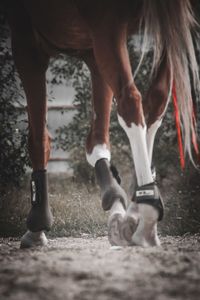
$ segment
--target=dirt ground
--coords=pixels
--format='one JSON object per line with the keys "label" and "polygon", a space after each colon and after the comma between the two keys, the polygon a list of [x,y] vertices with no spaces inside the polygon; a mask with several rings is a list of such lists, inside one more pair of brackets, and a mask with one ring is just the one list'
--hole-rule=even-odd
{"label": "dirt ground", "polygon": [[[50,178],[49,198],[55,219],[51,233],[48,247],[33,249],[21,250],[19,237],[24,233],[27,213],[30,203],[29,181],[22,190],[12,192],[0,204],[0,300],[120,300],[183,300],[200,300],[200,204],[199,200],[200,188],[200,175],[194,172],[190,176],[182,175],[176,165],[166,172],[165,168],[159,170],[160,178],[160,185],[165,204],[165,217],[158,227],[161,238],[162,246],[153,248],[145,249],[139,247],[111,248],[106,237],[108,216],[102,209],[98,189],[91,185],[77,182],[73,179],[60,178],[56,182],[55,178]],[[130,180],[123,176],[127,191]],[[13,236],[18,238],[6,238]]]}
{"label": "dirt ground", "polygon": [[138,247],[116,248],[110,247],[106,237],[92,238],[89,236],[85,235],[81,238],[58,238],[50,240],[47,247],[30,250],[23,250],[19,249],[19,240],[5,239],[0,239],[0,299],[29,300],[35,300],[39,299],[46,300],[54,299],[81,300],[103,300],[118,299],[122,300],[137,299],[151,300],[156,299],[162,300],[169,299],[200,299],[200,235],[187,235],[180,237],[169,237],[162,238],[162,247],[158,247],[146,249]]}

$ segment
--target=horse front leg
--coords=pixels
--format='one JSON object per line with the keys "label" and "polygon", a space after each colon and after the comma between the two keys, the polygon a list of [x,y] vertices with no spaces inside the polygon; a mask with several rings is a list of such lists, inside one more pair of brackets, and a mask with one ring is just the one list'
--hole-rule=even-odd
{"label": "horse front leg", "polygon": [[[94,47],[95,55],[99,69],[104,77],[111,87],[117,100],[119,123],[125,131],[129,139],[130,143],[136,172],[138,187],[136,191],[134,211],[131,212],[131,238],[128,242],[133,245],[149,246],[158,245],[159,241],[156,228],[157,221],[161,218],[163,211],[163,207],[158,190],[151,172],[151,163],[149,157],[146,138],[147,134],[147,125],[145,120],[141,95],[136,86],[133,80],[128,53],[126,45],[127,29],[127,25],[123,23],[120,24],[111,19],[110,23],[105,25],[106,27],[103,32],[97,32],[94,36]],[[124,229],[122,225],[122,233]]]}
{"label": "horse front leg", "polygon": [[127,203],[127,197],[125,191],[121,188],[119,175],[115,167],[111,165],[110,160],[111,160],[109,136],[110,116],[113,94],[112,90],[103,78],[98,69],[93,53],[91,51],[84,59],[90,70],[92,81],[92,88],[93,110],[91,128],[87,139],[86,148],[86,154],[87,160],[95,169],[97,179],[101,192],[102,206],[105,211],[110,210],[110,216],[108,221],[109,233],[109,240],[112,245],[124,245],[128,243],[120,236],[120,226],[123,220]]}
{"label": "horse front leg", "polygon": [[[160,219],[163,212],[163,207],[158,189],[154,181],[151,170],[151,163],[149,157],[146,139],[147,133],[147,127],[144,116],[141,97],[133,83],[132,86],[126,88],[124,92],[125,97],[121,101],[121,105],[119,108],[118,115],[119,123],[125,131],[129,139],[133,157],[137,180],[137,186],[135,194],[133,198],[134,202],[129,208],[125,217],[123,227],[123,234],[130,244],[136,245],[140,245],[144,247],[149,246],[159,245],[159,240],[157,234],[157,221]],[[135,227],[135,223],[138,217],[138,224],[136,229]],[[127,107],[127,100],[129,96],[129,103]],[[129,111],[127,110],[129,105]]]}
{"label": "horse front leg", "polygon": [[[156,180],[156,172],[152,161],[154,141],[157,132],[162,123],[163,118],[169,102],[172,82],[171,80],[170,73],[167,61],[164,55],[154,80],[150,86],[143,103],[144,114],[145,114],[147,126],[146,138],[148,155],[152,170],[153,174],[154,180]],[[144,228],[141,223],[134,235],[132,234],[134,233],[131,229],[131,224],[133,223],[132,216],[134,216],[135,202],[132,202],[130,205],[126,215],[127,222],[125,224],[124,232],[126,236],[127,240],[136,242],[141,240],[141,235],[143,235]],[[152,240],[153,244],[159,244],[157,237],[157,224],[155,224],[153,232],[155,233],[147,240]],[[147,187],[147,190],[156,189],[158,196],[161,200],[161,196],[157,188],[154,184],[154,186]],[[160,207],[157,208],[160,213],[159,219],[162,219],[163,209],[161,204]],[[133,197],[133,201],[135,200]]]}
{"label": "horse front leg", "polygon": [[48,59],[36,46],[33,34],[30,27],[28,26],[15,26],[12,30],[12,40],[13,56],[23,85],[27,100],[29,127],[29,136],[28,145],[30,157],[32,164],[33,170],[31,178],[31,209],[27,218],[27,225],[28,231],[22,238],[21,243],[21,247],[30,247],[36,245],[45,245],[47,241],[43,230],[49,230],[52,224],[53,219],[48,200],[47,174],[46,169],[50,151],[50,138],[46,126],[46,86],[45,74],[48,63]]}

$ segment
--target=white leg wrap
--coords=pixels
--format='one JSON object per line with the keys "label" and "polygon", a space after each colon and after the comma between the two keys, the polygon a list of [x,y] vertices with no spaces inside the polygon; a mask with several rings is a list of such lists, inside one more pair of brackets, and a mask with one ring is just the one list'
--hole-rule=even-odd
{"label": "white leg wrap", "polygon": [[86,153],[86,156],[88,163],[94,167],[97,161],[101,159],[108,159],[106,160],[110,161],[111,157],[110,151],[107,146],[106,144],[99,144],[94,147],[91,154]]}
{"label": "white leg wrap", "polygon": [[146,127],[147,126],[143,127],[139,124],[138,126],[133,123],[132,122],[131,127],[128,127],[122,117],[118,115],[118,119],[120,124],[125,131],[129,139],[135,166],[136,173],[138,185],[140,186],[153,182],[153,178],[152,176],[150,163],[147,149],[146,136]]}
{"label": "white leg wrap", "polygon": [[147,132],[147,136],[146,141],[147,139],[147,146],[149,158],[150,164],[152,163],[153,150],[154,144],[155,136],[157,132],[157,131],[161,125],[162,121],[162,119],[160,119],[158,120],[150,126]]}

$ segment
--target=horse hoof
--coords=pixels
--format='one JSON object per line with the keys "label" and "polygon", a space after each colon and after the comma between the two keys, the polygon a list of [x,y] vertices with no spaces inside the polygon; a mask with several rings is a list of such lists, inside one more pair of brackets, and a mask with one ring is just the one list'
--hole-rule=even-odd
{"label": "horse hoof", "polygon": [[157,232],[155,233],[153,233],[152,236],[151,236],[147,238],[139,236],[136,235],[138,234],[133,235],[132,239],[130,244],[133,246],[140,246],[144,248],[160,246],[161,245],[158,235],[157,237]]}
{"label": "horse hoof", "polygon": [[46,246],[48,242],[48,241],[44,232],[42,231],[38,232],[34,232],[28,231],[22,236],[20,248],[22,249],[24,248],[28,248],[42,246]]}
{"label": "horse hoof", "polygon": [[136,204],[132,202],[129,206],[129,207],[125,216],[121,227],[121,231],[123,236],[126,241],[130,244],[132,240],[132,237],[134,233],[135,232],[138,225],[139,220],[139,216],[137,208],[137,204]]}
{"label": "horse hoof", "polygon": [[109,219],[108,224],[108,239],[112,247],[113,246],[126,246],[127,244],[127,243],[122,236],[121,231],[121,227],[123,220],[123,218],[121,214],[115,214]]}
{"label": "horse hoof", "polygon": [[158,212],[156,209],[149,205],[144,204],[140,204],[138,205],[139,215],[139,222],[136,230],[133,235],[131,239],[131,244],[134,245],[145,247],[147,247],[160,246],[160,242],[159,238],[157,234],[157,226]]}
{"label": "horse hoof", "polygon": [[121,204],[120,200],[116,200],[113,205],[111,209],[111,213],[108,222],[108,239],[112,247],[113,246],[127,246],[127,242],[123,237],[121,230],[125,213],[125,211],[122,204]]}
{"label": "horse hoof", "polygon": [[127,197],[125,191],[116,183],[112,185],[105,191],[104,192],[102,196],[102,208],[106,211],[110,210],[114,203],[115,203],[116,199],[119,199],[125,210],[127,206]]}
{"label": "horse hoof", "polygon": [[130,245],[132,241],[132,237],[134,233],[136,230],[138,223],[136,219],[133,217],[129,216],[125,218],[121,227],[121,231],[124,238]]}

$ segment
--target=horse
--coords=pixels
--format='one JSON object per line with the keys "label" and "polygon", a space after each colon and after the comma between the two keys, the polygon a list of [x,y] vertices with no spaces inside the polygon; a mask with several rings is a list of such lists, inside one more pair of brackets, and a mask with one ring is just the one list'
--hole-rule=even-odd
{"label": "horse", "polygon": [[[121,1],[107,0],[96,1],[88,0],[42,0],[20,0],[6,2],[6,10],[11,31],[12,49],[13,57],[26,95],[29,126],[29,137],[28,141],[29,153],[32,165],[31,184],[31,208],[27,218],[27,231],[21,239],[21,248],[47,244],[46,231],[50,230],[53,223],[53,218],[48,200],[48,192],[47,165],[50,153],[51,141],[46,125],[46,114],[47,110],[45,76],[50,57],[62,52],[78,57],[84,61],[90,70],[92,83],[92,96],[93,114],[91,122],[91,128],[86,141],[86,157],[89,164],[94,168],[101,193],[102,206],[105,211],[110,211],[108,222],[108,237],[111,245],[122,246],[137,246],[148,247],[160,245],[160,241],[157,233],[157,223],[162,220],[164,212],[164,206],[152,166],[152,158],[154,141],[156,133],[161,124],[168,105],[173,88],[176,94],[180,122],[182,126],[185,139],[185,149],[192,159],[191,146],[192,136],[194,132],[193,109],[191,90],[199,91],[199,83],[198,68],[193,44],[192,33],[196,23],[190,0],[170,0],[166,1],[158,0],[125,0]],[[126,133],[130,142],[136,176],[136,187],[129,205],[127,195],[120,185],[119,177],[111,166],[111,158],[109,138],[109,127],[111,107],[113,98],[116,100],[119,123]],[[127,46],[128,37],[138,32],[143,35],[141,46],[141,63],[147,46],[153,43],[153,59],[150,86],[143,100],[134,79],[140,66],[132,73]]]}

